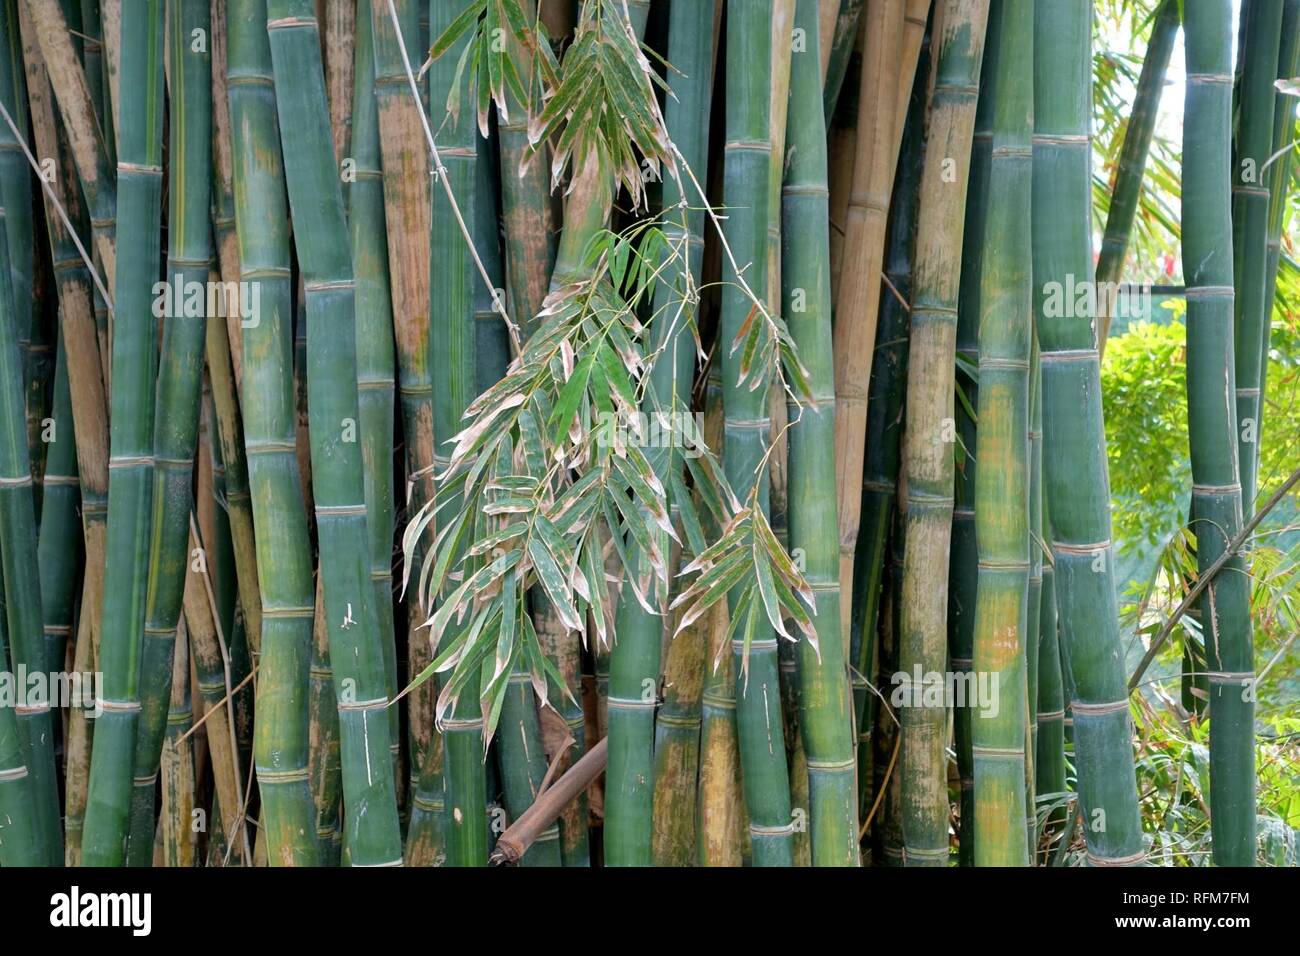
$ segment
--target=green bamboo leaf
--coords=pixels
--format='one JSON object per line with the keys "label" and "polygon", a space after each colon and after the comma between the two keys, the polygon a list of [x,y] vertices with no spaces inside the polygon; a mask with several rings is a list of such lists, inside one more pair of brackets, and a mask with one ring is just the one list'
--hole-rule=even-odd
{"label": "green bamboo leaf", "polygon": [[674,540],[679,540],[665,507],[665,495],[661,487],[657,490],[651,486],[651,481],[658,485],[658,481],[643,456],[637,462],[630,453],[627,457],[613,457],[615,468],[632,490],[634,497],[641,507],[653,520],[660,530]]}
{"label": "green bamboo leaf", "polygon": [[534,522],[534,531],[561,570],[566,579],[570,578],[576,566],[576,557],[572,549],[552,523],[544,515],[539,515]]}
{"label": "green bamboo leaf", "polygon": [[561,391],[547,427],[552,431],[552,441],[554,445],[562,445],[564,441],[579,405],[585,396],[589,380],[597,357],[595,352],[591,352],[580,361]]}
{"label": "green bamboo leaf", "polygon": [[609,639],[607,623],[606,586],[606,577],[604,565],[599,549],[589,544],[582,549],[581,561],[589,595],[591,616],[594,620],[599,644],[604,647],[609,647]]}
{"label": "green bamboo leaf", "polygon": [[633,568],[632,557],[625,544],[624,531],[625,523],[619,520],[614,503],[615,492],[607,488],[602,497],[601,504],[609,534],[609,539],[619,558],[624,578],[639,606],[648,613],[653,614],[654,610],[647,601],[639,582],[635,580],[628,569]]}
{"label": "green bamboo leaf", "polygon": [[780,604],[773,581],[770,564],[766,551],[756,538],[751,550],[755,575],[755,583],[769,621],[776,632],[788,639],[792,639],[784,625]]}
{"label": "green bamboo leaf", "polygon": [[538,579],[559,616],[562,623],[571,630],[583,631],[566,584],[567,579],[550,554],[538,539],[534,538],[528,542],[528,552]]}
{"label": "green bamboo leaf", "polygon": [[516,622],[516,610],[518,603],[518,576],[513,570],[502,579],[501,601],[502,605],[502,621],[500,627],[495,659],[496,669],[494,679],[502,674],[508,675],[515,648]]}
{"label": "green bamboo leaf", "polygon": [[455,589],[442,603],[424,625],[431,627],[434,634],[441,635],[454,615],[461,611],[467,597],[472,597],[482,591],[496,578],[513,568],[522,556],[522,549],[515,548],[498,557],[490,564],[480,569]]}
{"label": "green bamboo leaf", "polygon": [[690,554],[699,554],[707,547],[706,540],[693,497],[688,490],[681,476],[680,470],[674,469],[670,478],[671,499],[677,509]]}
{"label": "green bamboo leaf", "polygon": [[[639,508],[634,505],[622,491],[606,486],[606,495],[612,498],[623,520],[624,526],[640,549],[642,554],[649,558],[652,568],[661,580],[667,580],[667,571],[661,550],[656,539]],[[629,563],[623,566],[630,575],[638,569],[636,565]]]}
{"label": "green bamboo leaf", "polygon": [[[679,633],[697,620],[715,603],[726,598],[727,594],[750,573],[743,553],[737,553],[737,560],[718,567],[725,567],[725,573],[710,577],[708,587],[701,586],[698,582],[684,596],[691,602],[682,615],[675,633]],[[674,605],[681,602],[680,596]]]}
{"label": "green bamboo leaf", "polygon": [[742,646],[741,665],[741,673],[744,687],[747,687],[749,672],[749,659],[758,616],[759,600],[750,599],[745,617]]}
{"label": "green bamboo leaf", "polygon": [[437,60],[453,47],[456,43],[470,28],[475,26],[486,9],[487,0],[475,0],[465,10],[462,14],[455,18],[452,22],[434,42],[428,52],[428,59]]}
{"label": "green bamboo leaf", "polygon": [[[470,75],[476,75],[477,53],[478,47],[476,43],[471,42],[466,44],[457,62],[454,78],[449,90],[445,103],[446,113],[452,118],[453,124],[459,121],[461,101],[461,92],[467,68]],[[469,59],[473,54],[473,60]]]}
{"label": "green bamboo leaf", "polygon": [[724,656],[733,652],[733,642],[736,634],[743,622],[748,621],[748,611],[753,601],[754,589],[750,587],[742,590],[730,615],[726,639],[720,643],[711,668],[715,674]]}

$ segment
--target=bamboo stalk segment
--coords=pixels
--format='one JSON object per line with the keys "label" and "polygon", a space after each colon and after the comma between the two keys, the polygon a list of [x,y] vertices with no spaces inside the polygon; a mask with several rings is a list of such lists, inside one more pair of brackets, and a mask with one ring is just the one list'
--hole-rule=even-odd
{"label": "bamboo stalk segment", "polygon": [[339,714],[345,812],[344,849],[352,865],[400,865],[402,859],[387,708],[387,680],[382,639],[369,569],[362,455],[357,433],[359,416],[356,341],[356,281],[343,212],[342,193],[334,163],[317,24],[309,0],[271,0],[267,5],[267,22],[290,208],[294,215],[296,246],[303,277],[308,328],[307,369],[314,509],[319,540],[324,603]]}
{"label": "bamboo stalk segment", "polygon": [[[836,317],[834,343],[836,411],[835,449],[842,591],[850,591],[859,517],[867,399],[878,313],[880,280],[888,209],[901,127],[895,116],[898,86],[902,85],[902,46],[906,0],[883,0],[867,9],[863,66],[860,82],[857,148],[851,190],[844,226],[844,256],[834,308]],[[848,602],[841,606],[842,630],[847,643],[850,624]]]}
{"label": "bamboo stalk segment", "polygon": [[818,641],[802,636],[798,646],[800,727],[808,765],[810,821],[813,865],[855,866],[858,862],[858,828],[853,724],[850,715],[851,692],[842,636],[834,490],[836,459],[818,452],[834,442],[836,404],[830,322],[828,196],[825,121],[820,105],[821,89],[816,21],[817,5],[813,0],[799,0],[795,23],[807,32],[809,48],[794,55],[790,83],[789,163],[786,168],[782,204],[783,233],[782,306],[812,386],[812,402],[806,407],[790,406],[790,545],[804,554],[806,579],[813,590]]}
{"label": "bamboo stalk segment", "polygon": [[191,557],[187,545],[194,457],[196,448],[205,348],[206,314],[191,315],[189,307],[173,308],[176,301],[196,287],[206,288],[212,254],[209,208],[212,177],[210,55],[206,45],[196,51],[191,31],[210,31],[208,0],[173,0],[168,18],[170,69],[169,158],[178,174],[170,182],[166,295],[171,300],[164,308],[154,430],[153,513],[149,546],[149,572],[140,663],[141,718],[137,731],[128,862],[144,866],[151,852],[155,810],[154,779],[167,726],[173,676],[171,663],[182,606],[184,576]]}
{"label": "bamboo stalk segment", "polygon": [[[942,27],[935,55],[928,141],[921,179],[914,259],[903,462],[905,509],[900,594],[894,609],[900,624],[899,646],[913,649],[923,673],[943,670],[947,644],[947,578],[953,503],[954,377],[958,295],[963,268],[960,245],[970,171],[971,148],[989,3],[946,0],[940,13]],[[908,781],[924,781],[919,802],[902,820],[909,862],[940,862],[937,813],[946,817],[946,797],[941,808],[936,808],[936,787],[946,790],[942,740],[934,734],[934,714],[919,714],[908,761]],[[942,841],[942,857],[947,855],[946,835]]]}
{"label": "bamboo stalk segment", "polygon": [[241,280],[255,282],[259,293],[258,322],[242,327],[244,427],[262,605],[254,757],[261,800],[260,823],[271,865],[311,865],[318,859],[314,805],[308,783],[309,715],[306,697],[301,690],[308,682],[314,601],[310,544],[296,453],[288,215],[264,1],[227,0],[228,92],[231,123],[236,226]]}
{"label": "bamboo stalk segment", "polygon": [[[1192,527],[1196,535],[1198,571],[1207,574],[1243,525],[1242,488],[1235,430],[1237,423],[1232,315],[1234,294],[1230,192],[1232,77],[1230,66],[1232,28],[1230,3],[1212,1],[1183,8],[1188,78],[1186,93],[1182,180],[1183,252],[1187,291],[1187,382],[1189,443],[1192,465]],[[1250,610],[1250,583],[1244,557],[1238,553],[1226,563],[1227,572],[1211,580],[1203,595],[1202,610],[1210,688],[1210,796],[1212,807],[1213,861],[1218,865],[1253,866],[1255,854],[1254,662]],[[1075,704],[1076,740],[1080,731],[1080,712]]]}
{"label": "bamboo stalk segment", "polygon": [[1089,202],[1091,151],[1091,15],[1089,9],[1054,0],[1035,5],[1034,167],[1034,259],[1035,309],[1042,375],[1044,491],[1051,523],[1044,533],[1051,549],[1066,702],[1073,715],[1073,736],[1079,777],[1079,802],[1090,861],[1104,866],[1138,863],[1142,850],[1128,706],[1120,648],[1095,315],[1047,307],[1045,299],[1052,290],[1087,277],[1092,269]]}
{"label": "bamboo stalk segment", "polygon": [[[118,383],[112,394],[108,533],[100,664],[104,674],[104,713],[97,719],[82,851],[86,865],[114,865],[123,862],[128,834],[135,744],[140,716],[139,665],[145,620],[148,556],[152,521],[156,337],[151,302],[160,264],[158,237],[162,203],[163,14],[161,0],[123,0],[121,69],[131,107],[122,111],[117,191],[122,215],[117,225],[117,243],[127,254],[114,279],[115,320],[112,339],[112,378]],[[56,76],[49,50],[42,46],[52,79]],[[65,128],[75,124],[77,118],[65,116]],[[78,163],[86,189],[86,166]],[[92,198],[92,227],[98,218]]]}

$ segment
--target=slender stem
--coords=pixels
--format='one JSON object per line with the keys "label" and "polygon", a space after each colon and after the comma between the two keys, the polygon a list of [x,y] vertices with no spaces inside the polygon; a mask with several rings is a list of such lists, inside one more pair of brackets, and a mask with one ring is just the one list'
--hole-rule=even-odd
{"label": "slender stem", "polygon": [[[1139,199],[1169,62],[1180,24],[1178,0],[1164,0],[1155,18],[1120,150],[1110,204],[1094,277],[1098,283],[1118,283],[1121,278]],[[1112,317],[1104,311],[1098,317],[1099,352],[1103,355]]]}
{"label": "slender stem", "polygon": [[1090,308],[1062,307],[1061,289],[1078,287],[1093,271],[1090,234],[1078,224],[1086,221],[1091,173],[1091,7],[1061,0],[1035,4],[1033,264],[1035,307],[1042,379],[1044,495],[1049,504],[1050,527],[1043,529],[1051,549],[1059,627],[1059,649],[1077,759],[1080,811],[1084,817],[1089,861],[1096,865],[1130,865],[1142,859],[1142,839],[1118,620],[1097,337]]}
{"label": "slender stem", "polygon": [[[1210,796],[1214,862],[1218,865],[1252,866],[1255,857],[1254,664],[1250,610],[1250,580],[1243,555],[1228,546],[1242,527],[1242,489],[1235,429],[1237,425],[1232,317],[1234,299],[1233,246],[1230,191],[1232,76],[1230,69],[1232,14],[1230,2],[1211,1],[1183,6],[1188,81],[1186,93],[1183,159],[1183,255],[1187,289],[1187,377],[1189,445],[1192,468],[1192,529],[1196,532],[1198,576],[1205,576],[1222,553],[1232,555],[1225,566],[1233,573],[1212,577],[1202,596],[1210,695]],[[1075,706],[1076,733],[1081,718]]]}
{"label": "slender stem", "polygon": [[128,831],[134,762],[132,758],[140,715],[140,654],[145,621],[148,556],[152,520],[156,346],[152,298],[160,264],[157,237],[161,222],[163,95],[163,13],[161,0],[123,0],[121,69],[123,90],[131,106],[123,109],[118,164],[118,244],[124,255],[114,278],[114,298],[117,308],[112,345],[111,442],[108,533],[100,664],[104,674],[103,714],[97,719],[82,851],[86,865],[117,865],[123,863]]}

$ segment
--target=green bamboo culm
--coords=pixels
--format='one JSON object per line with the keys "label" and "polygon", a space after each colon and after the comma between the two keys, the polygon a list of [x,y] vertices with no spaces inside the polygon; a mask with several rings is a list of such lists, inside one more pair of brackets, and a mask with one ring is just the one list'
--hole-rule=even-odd
{"label": "green bamboo culm", "polygon": [[57,343],[51,421],[47,427],[49,442],[43,481],[43,497],[37,555],[41,592],[46,669],[55,671],[64,670],[68,643],[72,630],[79,562],[82,551],[81,501],[66,354],[61,331]]}
{"label": "green bamboo culm", "polygon": [[[1277,167],[1270,180],[1270,197],[1266,246],[1266,290],[1263,301],[1266,315],[1261,334],[1260,385],[1261,397],[1255,435],[1262,435],[1264,405],[1262,398],[1267,383],[1268,359],[1271,342],[1271,319],[1276,300],[1276,285],[1281,256],[1281,236],[1293,174],[1294,150],[1287,148],[1293,141],[1297,104],[1296,96],[1277,91],[1273,118],[1273,135],[1270,156],[1280,154],[1274,162]],[[1285,0],[1277,71],[1279,79],[1290,79],[1300,73],[1300,0]],[[1243,496],[1243,510],[1254,504]]]}
{"label": "green bamboo culm", "polygon": [[[34,230],[31,169],[7,125],[0,122],[0,187],[6,212],[5,226],[10,257],[11,293],[24,376],[29,450],[35,479],[34,500],[38,523],[41,515],[41,478],[45,448],[41,441],[40,428],[44,398],[40,376],[41,353],[40,342],[44,335],[34,281],[36,243]],[[7,0],[0,15],[0,99],[20,130],[27,129],[28,97],[16,0]]]}
{"label": "green bamboo culm", "polygon": [[[1294,166],[1294,152],[1283,148],[1293,141],[1298,98],[1279,90],[1275,95],[1272,155],[1282,153],[1275,162],[1278,166],[1270,181],[1270,200],[1267,245],[1267,273],[1268,291],[1265,300],[1271,310],[1275,302],[1276,281],[1280,257],[1280,238]],[[1300,70],[1300,0],[1285,0],[1278,63],[1278,79],[1293,78]],[[1267,364],[1265,359],[1261,364],[1261,387],[1266,377]],[[1269,338],[1266,334],[1262,345],[1266,354],[1270,345]]]}
{"label": "green bamboo culm", "polygon": [[1234,351],[1238,453],[1244,518],[1253,514],[1261,434],[1259,428],[1264,399],[1262,385],[1271,323],[1272,301],[1265,298],[1269,291],[1267,244],[1271,198],[1270,185],[1277,172],[1277,162],[1269,164],[1273,145],[1275,93],[1283,9],[1283,0],[1251,0],[1246,16],[1246,33],[1239,45],[1243,71],[1239,94],[1236,151],[1232,168],[1232,214],[1234,269]]}
{"label": "green bamboo culm", "polygon": [[[768,185],[771,172],[769,144],[772,0],[742,0],[728,5],[725,64],[728,81],[725,112],[723,205],[729,209],[723,229],[737,265],[745,269],[744,280],[755,295],[763,297],[767,288]],[[743,641],[734,640],[738,739],[754,866],[793,866],[793,839],[789,782],[780,707],[777,640],[771,625],[758,613],[747,661],[743,660]],[[765,453],[770,426],[767,383],[755,388],[740,380],[741,352],[730,347],[754,307],[729,261],[724,257],[719,340],[722,344],[724,415],[723,469],[734,491],[743,502],[757,485],[758,506],[768,508],[769,481],[768,466],[758,467]],[[728,598],[732,614],[737,612],[735,595]]]}
{"label": "green bamboo culm", "polygon": [[[945,670],[948,638],[948,570],[954,499],[954,458],[950,428],[954,419],[955,365],[959,296],[963,270],[961,241],[965,219],[973,135],[989,6],[987,0],[946,0],[938,15],[942,30],[936,53],[928,137],[920,189],[911,308],[903,469],[906,476],[906,515],[895,534],[903,534],[903,565],[896,571],[901,580],[893,614],[900,640],[924,672]],[[930,737],[937,713],[908,717],[915,779],[924,787],[903,822],[910,836],[906,860],[917,863],[937,863],[947,859],[947,793],[944,779],[943,738]]]}
{"label": "green bamboo culm", "polygon": [[273,0],[267,4],[267,21],[287,183],[306,298],[308,405],[313,491],[330,654],[339,714],[345,812],[344,851],[353,866],[401,865],[402,855],[389,727],[386,665],[371,579],[361,446],[359,441],[356,336],[356,284],[326,101],[318,29],[311,0]]}
{"label": "green bamboo culm", "polygon": [[128,864],[145,867],[152,862],[155,825],[155,791],[172,690],[172,662],[187,573],[200,573],[207,559],[202,555],[191,557],[188,546],[192,480],[204,362],[207,297],[195,308],[195,290],[206,290],[212,252],[209,207],[212,177],[212,91],[208,43],[195,44],[192,31],[210,34],[209,4],[204,0],[168,0],[170,74],[169,159],[173,173],[169,180],[167,281],[156,286],[154,294],[166,297],[161,308],[163,323],[154,430],[153,516],[150,525],[150,558],[140,670],[141,714],[136,738]]}
{"label": "green bamboo culm", "polygon": [[[402,54],[415,64],[423,54],[420,19],[427,18],[428,4],[417,0],[371,1],[372,33],[389,266],[406,476],[406,513],[417,514],[432,494],[433,454],[431,352],[429,346],[429,198],[428,151],[422,124],[423,104],[412,96]],[[442,738],[433,725],[435,683],[430,681],[413,690],[407,698],[410,805],[405,854],[409,865],[430,865],[444,858],[443,822]],[[408,674],[417,674],[432,660],[430,643],[417,627],[429,616],[413,596],[407,598]],[[411,567],[422,567],[425,550],[419,541],[411,559]]]}
{"label": "green bamboo culm", "polygon": [[[8,645],[8,663],[0,657],[0,666],[12,673],[38,674],[63,669],[63,662],[46,663],[37,545],[37,528],[24,408],[23,363],[9,266],[7,230],[0,230],[0,421],[5,424],[0,430],[0,554],[5,602],[4,629]],[[11,865],[61,865],[63,850],[51,704],[47,691],[43,698],[28,692],[16,707],[6,703],[0,727],[0,778],[4,780],[5,808],[18,814],[13,824],[14,845]],[[0,207],[7,221],[8,208]]]}
{"label": "green bamboo culm", "polygon": [[[1180,25],[1179,0],[1164,0],[1153,22],[1119,157],[1095,273],[1096,283],[1117,283],[1122,279],[1123,269],[1139,199],[1169,62]],[[1103,354],[1112,316],[1103,311],[1098,316],[1099,351]]]}
{"label": "green bamboo culm", "polygon": [[[992,122],[1001,10],[1000,4],[991,7],[983,53],[980,88],[973,135],[963,241],[956,338],[957,376],[955,384],[965,398],[955,406],[957,437],[953,516],[949,576],[948,619],[949,666],[957,680],[977,679],[973,671],[974,628],[978,566],[975,527],[976,426],[974,411],[978,402],[978,339],[982,275],[983,239],[988,207],[988,183],[992,134]],[[958,863],[962,866],[974,866],[974,776],[972,746],[972,722],[976,711],[973,700],[953,701],[954,746],[960,784],[959,844]]]}
{"label": "green bamboo culm", "polygon": [[254,759],[261,800],[260,819],[270,865],[313,865],[318,858],[316,813],[308,780],[308,687],[315,601],[309,536],[296,454],[296,423],[288,213],[264,0],[227,0],[228,95],[231,120],[235,207],[241,280],[256,294],[254,320],[242,323],[243,367],[242,406],[262,608],[262,630],[255,708]]}
{"label": "green bamboo culm", "polygon": [[[1232,84],[1231,64],[1232,10],[1228,0],[1208,0],[1183,6],[1187,72],[1182,181],[1183,257],[1187,291],[1187,378],[1189,442],[1192,470],[1192,528],[1196,536],[1199,574],[1219,559],[1242,525],[1242,490],[1235,431],[1237,424],[1232,316],[1234,295],[1230,184]],[[1250,581],[1243,556],[1234,554],[1202,594],[1202,609],[1210,687],[1210,795],[1213,860],[1216,865],[1251,866],[1255,859],[1254,666],[1250,612]],[[1080,730],[1080,712],[1075,705],[1076,740]]]}
{"label": "green bamboo culm", "polygon": [[1041,619],[1044,557],[1042,546],[1042,432],[1040,355],[1035,338],[1032,344],[1030,376],[1028,447],[1029,473],[1029,550],[1030,564],[1026,608],[1026,622],[1023,642],[1025,651],[1025,797],[1028,850],[1032,862],[1037,843],[1035,762],[1038,730],[1037,715],[1039,651]]}
{"label": "green bamboo culm", "polygon": [[[651,861],[657,759],[673,759],[655,750],[659,733],[655,720],[656,695],[645,690],[659,685],[668,594],[653,583],[645,598],[660,607],[652,614],[630,597],[619,602],[610,666],[609,713],[610,759],[606,798],[605,861],[607,865],[649,865]],[[668,56],[676,69],[669,76],[674,95],[665,104],[665,128],[696,176],[707,164],[708,129],[701,119],[707,114],[712,76],[714,1],[670,8]],[[660,282],[654,290],[651,332],[655,361],[641,411],[652,418],[662,417],[670,434],[674,416],[684,415],[693,379],[693,307],[685,302],[690,293],[683,282]],[[667,176],[663,185],[664,237],[684,257],[695,282],[699,282],[702,258],[703,212],[690,209],[690,197],[682,192],[688,173]],[[681,470],[683,459],[670,447],[645,447],[646,458],[672,502],[673,477]],[[665,556],[675,551],[666,533],[658,533],[658,547]],[[633,545],[636,561],[648,564],[640,549]],[[665,275],[678,275],[681,269],[670,266]],[[673,736],[671,722],[661,732]]]}
{"label": "green bamboo culm", "polygon": [[[348,191],[349,227],[356,282],[356,356],[358,375],[359,426],[364,472],[363,477],[369,539],[369,568],[384,664],[386,695],[391,699],[398,693],[392,574],[394,515],[393,439],[395,420],[395,352],[389,275],[372,34],[371,0],[359,0],[356,11],[354,85],[349,146],[356,176]],[[400,758],[400,709],[388,707],[389,747],[395,767]]]}
{"label": "green bamboo culm", "polygon": [[163,95],[163,0],[122,0],[119,74],[122,97],[118,167],[117,247],[122,257],[114,281],[108,540],[99,664],[103,674],[103,712],[97,720],[82,844],[82,863],[92,866],[121,865],[125,859],[131,805],[133,762],[140,712],[140,662],[145,613],[153,490],[155,374],[157,364],[153,288],[160,270],[158,236],[161,223]]}
{"label": "green bamboo culm", "polygon": [[1097,865],[1127,865],[1142,860],[1142,843],[1126,686],[1118,625],[1097,337],[1090,315],[1078,315],[1075,304],[1066,305],[1062,290],[1092,275],[1090,220],[1091,160],[1091,7],[1068,0],[1040,0],[1035,4],[1034,161],[1033,215],[1035,311],[1042,377],[1044,489],[1049,523],[1043,534],[1051,551],[1065,704],[1071,708],[1080,807],[1090,862]]}
{"label": "green bamboo culm", "polygon": [[[533,56],[513,34],[505,38],[509,55],[530,99],[522,102],[507,85],[504,108],[497,113],[498,156],[485,158],[481,145],[478,175],[478,220],[483,223],[491,206],[491,229],[480,228],[477,243],[490,275],[494,271],[485,258],[495,256],[497,231],[493,184],[500,183],[505,272],[510,311],[516,318],[524,341],[535,331],[557,251],[547,167],[541,156],[529,160],[529,107],[535,112],[541,107]],[[587,866],[591,862],[587,841],[587,808],[585,794],[565,807],[558,822],[559,847],[548,845],[555,833],[548,828],[521,861],[522,865],[554,865],[552,854],[557,848],[565,865]],[[538,587],[532,593],[535,626],[548,654],[567,675],[566,686],[576,696],[578,678],[576,657],[580,651],[576,636],[566,632]],[[528,737],[539,732],[535,697],[526,680],[522,657],[502,709],[501,727],[511,726]],[[550,703],[564,719],[573,743],[555,767],[560,774],[584,753],[581,710],[560,687],[550,687]],[[524,775],[510,730],[499,737],[507,807],[513,817],[525,793],[520,785],[526,775],[542,779],[534,770]],[[501,363],[489,353],[506,349],[500,357],[508,360],[508,341],[494,344],[482,334],[485,327],[505,331],[496,311],[479,309],[478,366],[481,373]],[[520,8],[528,24],[537,20],[534,0],[521,0]],[[479,290],[475,297],[483,304],[486,290]]]}
{"label": "green bamboo culm", "polygon": [[[500,184],[502,197],[506,272],[511,311],[520,323],[525,339],[536,329],[536,318],[544,299],[555,253],[551,198],[548,186],[548,169],[540,156],[527,165],[529,106],[536,112],[541,110],[540,95],[531,82],[533,71],[532,55],[511,33],[506,39],[512,61],[528,92],[538,98],[531,104],[519,101],[507,85],[506,90],[507,113],[499,113],[497,125],[500,150]],[[519,0],[520,9],[531,27],[536,18],[536,0]]]}
{"label": "green bamboo culm", "polygon": [[805,576],[815,596],[816,645],[804,634],[798,643],[799,723],[808,764],[812,864],[819,866],[856,866],[858,862],[858,827],[851,695],[840,616],[838,522],[836,511],[835,458],[825,450],[834,447],[835,407],[829,275],[829,231],[825,117],[821,108],[818,0],[799,0],[795,14],[796,30],[802,30],[807,42],[792,55],[786,165],[782,199],[782,306],[801,359],[810,374],[811,402],[789,406],[789,511],[790,547],[805,553]]}
{"label": "green bamboo culm", "polygon": [[[444,189],[435,181],[433,193],[429,292],[430,342],[434,379],[439,383],[433,393],[433,432],[438,448],[460,430],[462,413],[475,396],[474,290],[480,280]],[[446,794],[445,818],[448,865],[485,866],[488,850],[484,729],[477,684],[472,681],[442,724]],[[429,67],[429,118],[437,139],[442,166],[435,174],[446,179],[468,225],[475,223],[476,201],[477,132],[474,111],[464,106],[455,117],[447,109],[457,79],[457,65],[471,37],[467,34]],[[429,11],[431,36],[438,37],[470,5],[464,0],[448,2],[431,1]],[[443,634],[431,635],[441,646],[454,637],[458,624],[452,623]],[[447,465],[447,457],[435,451],[432,462],[441,469]],[[460,499],[448,495],[447,514],[454,514]]]}
{"label": "green bamboo culm", "polygon": [[[910,692],[900,716],[903,737],[900,760],[902,832],[907,866],[942,866],[948,863],[944,738],[946,729],[945,699],[933,680],[944,671],[945,648],[950,670],[959,681],[972,680],[978,564],[975,530],[976,430],[972,412],[979,398],[976,377],[985,227],[989,202],[988,188],[1001,3],[990,5],[981,58],[979,92],[971,141],[956,319],[954,387],[964,398],[950,407],[955,414],[956,442],[953,448],[953,490],[948,579],[946,640],[942,641],[905,625],[902,635],[899,666]],[[971,730],[976,703],[964,695],[951,701],[959,784],[959,865],[973,864],[975,808]],[[905,606],[901,611],[902,621],[910,623],[913,614]],[[913,684],[919,672],[924,683]]]}
{"label": "green bamboo culm", "polygon": [[[697,787],[705,669],[712,664],[705,651],[707,621],[701,626],[677,636],[669,653],[664,703],[654,730],[654,794],[655,840],[652,850],[655,865],[690,865],[695,859],[697,816]],[[692,171],[706,168],[709,142],[708,108],[712,93],[716,0],[670,6],[668,60],[676,68],[668,80],[674,95],[665,102],[665,125],[669,136]],[[686,415],[695,368],[694,343],[691,329],[696,317],[685,281],[655,286],[653,348],[659,356],[650,374],[656,408],[647,408],[674,416]],[[683,253],[695,288],[702,279],[704,213],[682,189],[685,172],[666,177],[663,188],[663,206],[666,211],[663,226],[665,240]],[[669,510],[681,510],[670,491],[681,486],[670,480],[682,467],[676,448],[647,448],[649,460],[670,494]],[[674,686],[670,674],[676,661],[691,671]]]}
{"label": "green bamboo culm", "polygon": [[1028,437],[1029,433],[1032,296],[1030,232],[1023,227],[1030,220],[1033,114],[1033,4],[1028,0],[1001,0],[994,95],[987,212],[980,293],[978,426],[976,436],[975,522],[978,562],[973,649],[973,671],[988,678],[990,705],[972,720],[975,866],[1027,866],[1025,786],[1025,724],[1026,613],[1030,572]]}
{"label": "green bamboo culm", "polygon": [[883,287],[869,384],[861,514],[854,572],[853,612],[850,647],[857,746],[859,816],[869,813],[872,800],[872,729],[878,704],[870,689],[882,602],[882,584],[888,553],[888,531],[895,513],[902,444],[903,404],[906,389],[909,321],[908,304],[912,288],[912,260],[923,158],[924,124],[929,68],[928,54],[923,56],[905,124],[898,171],[891,200],[883,270],[893,288]]}
{"label": "green bamboo culm", "polygon": [[[1064,725],[1064,697],[1061,659],[1059,649],[1054,570],[1049,559],[1043,561],[1037,665],[1037,698],[1029,703],[1035,707],[1038,730],[1034,762],[1035,791],[1038,796],[1064,793],[1067,787],[1066,778]],[[1048,503],[1044,494],[1040,499],[1039,525],[1044,531],[1050,527]],[[1065,819],[1063,807],[1048,819],[1049,826],[1059,826]]]}

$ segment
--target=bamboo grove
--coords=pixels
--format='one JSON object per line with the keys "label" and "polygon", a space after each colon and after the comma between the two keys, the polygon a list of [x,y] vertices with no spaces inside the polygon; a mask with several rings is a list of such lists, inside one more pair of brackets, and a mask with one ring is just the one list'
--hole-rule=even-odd
{"label": "bamboo grove", "polygon": [[1250,866],[1256,855],[1252,529],[1277,499],[1258,501],[1269,335],[1292,171],[1300,1],[1212,0],[1158,0],[1104,223],[1093,221],[1094,8],[1083,0],[0,0],[0,577],[0,658],[32,691],[0,708],[0,865],[712,866],[1005,865],[1137,865],[1149,860],[1135,772],[1134,701],[1165,626],[1135,674],[1123,655],[1100,367],[1112,315],[1096,287],[1121,281],[1169,54],[1180,36],[1186,56],[1181,208],[1194,561],[1181,609],[1201,622],[1214,863]]}

